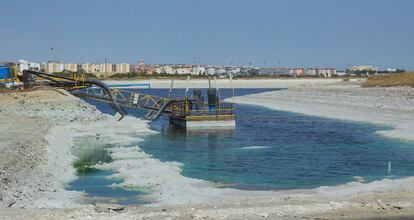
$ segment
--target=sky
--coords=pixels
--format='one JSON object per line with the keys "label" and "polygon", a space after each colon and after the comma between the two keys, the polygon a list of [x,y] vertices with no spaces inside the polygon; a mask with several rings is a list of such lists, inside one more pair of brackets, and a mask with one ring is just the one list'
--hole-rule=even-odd
{"label": "sky", "polygon": [[239,65],[305,67],[328,67],[345,68],[349,65],[373,65],[382,68],[390,67],[414,70],[414,1],[408,0],[169,0],[0,0],[1,5],[0,20],[0,61],[12,61],[23,59],[39,62],[45,62],[54,58],[51,48],[58,44],[59,51],[58,57],[61,61],[78,63],[107,61],[113,63],[135,63],[141,58],[147,63],[181,63],[194,64]]}

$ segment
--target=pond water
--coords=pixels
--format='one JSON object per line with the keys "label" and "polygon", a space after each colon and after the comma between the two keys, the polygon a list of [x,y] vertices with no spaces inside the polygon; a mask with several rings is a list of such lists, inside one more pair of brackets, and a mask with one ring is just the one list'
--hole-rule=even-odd
{"label": "pond water", "polygon": [[[184,164],[182,174],[189,177],[203,179],[215,182],[225,183],[234,188],[247,189],[278,189],[311,188],[326,185],[337,185],[356,180],[354,176],[361,176],[366,182],[386,178],[397,178],[414,175],[414,143],[388,139],[376,134],[375,131],[389,129],[385,127],[308,116],[247,105],[236,105],[236,130],[229,130],[187,131],[169,126],[168,118],[164,117],[151,124],[153,129],[159,131],[157,135],[152,135],[139,145],[146,153],[151,154],[162,161],[177,161]],[[168,89],[144,89],[138,91],[161,96],[168,96]],[[268,89],[236,89],[236,95],[243,95],[269,91]],[[113,113],[109,106],[95,101],[88,101],[107,113]],[[99,192],[87,190],[88,185],[84,186],[76,181],[76,189],[84,190],[92,196],[99,195]],[[97,172],[92,172],[83,177],[93,184]],[[220,91],[222,98],[230,97],[232,93],[228,88]],[[128,109],[130,115],[140,116],[145,115],[143,111]],[[174,89],[173,96],[184,96],[184,89]],[[108,173],[99,173],[105,171],[98,171],[98,178],[102,178]],[[390,173],[388,169],[389,161],[393,165]],[[123,193],[143,193],[128,191]]]}

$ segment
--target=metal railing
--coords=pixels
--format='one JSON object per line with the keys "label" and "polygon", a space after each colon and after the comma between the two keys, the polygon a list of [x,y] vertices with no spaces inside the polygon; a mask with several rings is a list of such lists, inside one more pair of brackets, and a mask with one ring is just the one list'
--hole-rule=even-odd
{"label": "metal railing", "polygon": [[[126,106],[131,107],[148,109],[157,110],[159,109],[170,100],[166,98],[145,94],[117,89],[110,89],[114,97],[117,101],[119,103]],[[105,100],[109,100],[109,95],[105,91],[100,88],[90,87],[92,88],[88,88],[75,92],[79,95],[83,96],[97,99],[105,101]]]}
{"label": "metal railing", "polygon": [[174,116],[182,117],[193,116],[201,116],[222,115],[232,115],[235,113],[235,109],[233,103],[220,103],[218,107],[219,108],[208,108],[207,103],[203,103],[203,105],[198,107],[199,106],[192,104],[194,103],[187,102],[183,103],[177,103],[171,106],[171,114]]}

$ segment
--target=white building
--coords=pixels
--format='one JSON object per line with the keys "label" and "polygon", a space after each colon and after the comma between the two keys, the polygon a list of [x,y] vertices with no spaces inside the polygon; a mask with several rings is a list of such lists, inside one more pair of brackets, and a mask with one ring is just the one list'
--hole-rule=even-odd
{"label": "white building", "polygon": [[397,72],[397,69],[395,68],[387,68],[387,72]]}
{"label": "white building", "polygon": [[378,69],[378,68],[368,65],[362,65],[358,66],[354,66],[350,69],[353,71],[377,71]]}
{"label": "white building", "polygon": [[166,74],[173,75],[174,73],[173,68],[170,66],[163,66],[161,72],[161,73]]}
{"label": "white building", "polygon": [[316,68],[308,68],[306,71],[306,75],[313,76],[319,76],[320,74],[320,69]]}
{"label": "white building", "polygon": [[160,66],[156,68],[155,71],[158,74],[167,74],[171,75],[174,74],[173,68],[170,66]]}
{"label": "white building", "polygon": [[336,69],[330,68],[323,68],[325,69],[321,69],[321,75],[325,77],[332,77],[332,75],[336,75]]}
{"label": "white building", "polygon": [[29,61],[23,60],[18,60],[19,70],[21,71],[25,70],[29,70],[30,69],[29,65]]}
{"label": "white building", "polygon": [[130,65],[126,63],[119,63],[121,64],[116,64],[115,67],[115,73],[127,73],[131,72]]}
{"label": "white building", "polygon": [[226,69],[221,67],[220,67],[216,69],[215,68],[215,73],[218,75],[224,75],[226,73]]}
{"label": "white building", "polygon": [[236,75],[240,73],[241,69],[240,67],[232,67],[230,68],[229,68],[227,72],[231,73],[232,75]]}
{"label": "white building", "polygon": [[61,63],[57,61],[48,61],[45,66],[45,69],[46,73],[51,73],[62,72],[64,69],[64,64]]}
{"label": "white building", "polygon": [[333,75],[337,75],[336,69],[334,68],[308,68],[306,71],[306,75],[313,76],[317,76],[332,77]]}
{"label": "white building", "polygon": [[209,67],[207,68],[206,68],[205,72],[206,74],[211,76],[214,75],[215,75],[215,69],[213,67]]}
{"label": "white building", "polygon": [[194,66],[193,65],[191,74],[194,75],[201,75],[205,74],[205,67],[198,66]]}
{"label": "white building", "polygon": [[97,64],[85,63],[81,65],[82,69],[87,73],[90,73],[95,74],[99,72],[99,64]]}
{"label": "white building", "polygon": [[40,63],[33,62],[29,62],[29,68],[33,70],[40,70],[41,68],[41,67]]}
{"label": "white building", "polygon": [[41,69],[41,65],[39,63],[31,62],[21,59],[19,60],[18,61],[19,70],[21,71],[26,70],[39,70]]}
{"label": "white building", "polygon": [[155,73],[160,74],[162,74],[163,70],[163,68],[162,67],[158,67],[155,69]]}
{"label": "white building", "polygon": [[114,65],[107,63],[102,63],[98,65],[99,67],[98,66],[99,71],[98,72],[102,74],[109,74],[113,73],[113,69],[112,66]]}
{"label": "white building", "polygon": [[178,67],[174,69],[174,73],[180,75],[188,75],[192,73],[192,69],[187,67]]}
{"label": "white building", "polygon": [[73,63],[67,63],[65,64],[64,65],[64,70],[72,72],[78,72],[78,65]]}

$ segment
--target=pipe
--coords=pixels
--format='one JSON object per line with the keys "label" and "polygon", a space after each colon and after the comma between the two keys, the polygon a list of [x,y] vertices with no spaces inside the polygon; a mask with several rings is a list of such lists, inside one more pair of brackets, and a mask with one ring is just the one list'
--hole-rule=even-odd
{"label": "pipe", "polygon": [[[23,78],[22,76],[24,87],[29,86],[29,82],[34,80],[30,80],[30,75],[35,75],[46,79],[59,85],[68,86],[74,86],[81,82],[74,79],[67,77],[62,76],[58,76],[51,74],[45,73],[29,70],[24,70],[23,73]],[[104,83],[98,80],[90,79],[86,79],[88,80],[82,81],[82,83],[87,84],[90,86],[95,85],[101,88],[108,95],[111,101],[111,106],[115,111],[119,113],[123,116],[127,115],[127,112],[118,104],[109,87]],[[61,82],[57,80],[54,79],[61,79],[69,81],[67,82]]]}
{"label": "pipe", "polygon": [[98,80],[90,79],[86,80],[85,79],[85,83],[89,83],[92,85],[96,85],[102,88],[108,95],[111,100],[113,106],[112,106],[115,111],[120,113],[123,116],[127,115],[127,112],[118,104],[109,87],[104,83]]}

